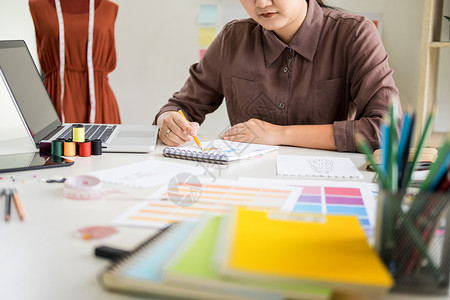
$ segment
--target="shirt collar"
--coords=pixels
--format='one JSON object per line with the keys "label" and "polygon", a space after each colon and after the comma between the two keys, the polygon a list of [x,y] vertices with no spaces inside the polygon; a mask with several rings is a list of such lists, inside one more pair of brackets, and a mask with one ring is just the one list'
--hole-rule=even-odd
{"label": "shirt collar", "polygon": [[286,47],[289,47],[308,60],[312,61],[317,48],[323,24],[323,13],[322,9],[315,0],[308,0],[309,4],[306,18],[294,36],[290,44],[288,45],[278,39],[274,32],[262,28],[263,32],[263,46],[266,66],[269,66],[279,57]]}

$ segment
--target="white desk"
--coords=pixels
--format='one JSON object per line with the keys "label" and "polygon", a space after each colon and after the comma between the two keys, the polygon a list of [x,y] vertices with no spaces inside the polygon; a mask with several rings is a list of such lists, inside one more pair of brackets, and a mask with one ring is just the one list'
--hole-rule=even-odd
{"label": "white desk", "polygon": [[[0,174],[3,178],[0,183],[11,183],[10,175],[16,179],[14,185],[18,190],[27,217],[23,223],[18,219],[15,209],[12,209],[12,218],[10,222],[3,221],[3,213],[4,201],[0,202],[1,219],[0,224],[0,299],[50,300],[55,299],[110,299],[139,299],[133,296],[123,295],[104,290],[97,281],[98,274],[110,263],[94,256],[94,248],[100,245],[107,245],[129,250],[157,231],[153,229],[118,227],[118,234],[106,239],[86,241],[76,235],[77,229],[88,226],[109,225],[112,220],[139,201],[123,194],[111,195],[100,200],[86,201],[67,199],[63,197],[63,183],[46,183],[39,180],[57,175],[68,177],[150,159],[175,160],[161,156],[162,145],[158,145],[154,153],[148,154],[116,154],[106,153],[101,156],[88,158],[74,157],[75,165],[70,167]],[[276,165],[275,152],[261,158],[237,162],[212,171],[215,177],[234,179],[243,176],[265,178],[282,177],[276,175]],[[348,156],[362,172],[368,182],[373,179],[373,173],[363,171],[365,159],[363,155],[312,150],[288,147],[281,147],[277,152],[283,154]],[[388,299],[430,299],[430,297],[407,295],[389,295]],[[137,196],[142,196],[156,189],[138,190],[120,188],[122,190]],[[197,164],[191,161],[177,160],[178,163]],[[109,189],[118,189],[119,187],[105,185]],[[447,299],[446,296],[435,299]]]}

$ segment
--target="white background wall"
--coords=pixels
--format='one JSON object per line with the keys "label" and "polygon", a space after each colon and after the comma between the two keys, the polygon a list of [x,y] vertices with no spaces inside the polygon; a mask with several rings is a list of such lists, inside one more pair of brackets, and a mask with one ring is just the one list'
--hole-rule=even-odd
{"label": "white background wall", "polygon": [[[199,50],[197,39],[199,26],[197,22],[200,4],[218,4],[218,21],[216,27],[218,32],[226,20],[222,17],[224,5],[240,5],[238,0],[166,0],[162,1],[150,0],[111,0],[120,5],[116,25],[117,69],[110,74],[110,84],[117,97],[123,122],[128,123],[151,123],[159,109],[175,91],[181,87],[188,75],[188,67],[198,60]],[[417,87],[419,75],[420,49],[423,4],[423,0],[373,0],[369,1],[355,0],[328,0],[328,4],[358,13],[383,13],[383,28],[382,37],[386,48],[390,56],[389,62],[394,71],[394,78],[399,89],[402,103],[404,108],[408,105],[414,108],[417,100]],[[0,0],[0,39],[25,39],[37,63],[37,59],[33,23],[29,11],[28,0]],[[437,130],[450,131],[448,119],[442,118],[450,114],[450,49],[441,49],[440,70],[440,77],[438,85],[438,117],[436,122]],[[208,117],[201,129],[203,133],[217,134],[229,125],[224,105],[218,111]],[[443,19],[443,40],[449,40],[449,23]],[[450,15],[450,0],[445,0],[445,14]]]}

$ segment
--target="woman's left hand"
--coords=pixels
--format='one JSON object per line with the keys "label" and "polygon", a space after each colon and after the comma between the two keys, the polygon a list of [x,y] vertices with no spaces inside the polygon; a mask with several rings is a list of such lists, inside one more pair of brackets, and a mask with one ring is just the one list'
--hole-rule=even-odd
{"label": "woman's left hand", "polygon": [[280,137],[280,130],[282,126],[275,125],[258,119],[250,119],[248,121],[234,125],[224,133],[221,137],[223,139],[232,141],[252,143],[272,145],[279,145]]}

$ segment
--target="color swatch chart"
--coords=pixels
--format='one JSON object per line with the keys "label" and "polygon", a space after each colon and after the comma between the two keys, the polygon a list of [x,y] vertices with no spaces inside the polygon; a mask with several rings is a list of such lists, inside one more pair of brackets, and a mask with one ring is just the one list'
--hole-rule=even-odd
{"label": "color swatch chart", "polygon": [[353,215],[357,216],[362,227],[366,232],[369,237],[374,234],[376,215],[376,199],[374,196],[377,190],[377,185],[372,183],[365,182],[345,181],[289,180],[280,179],[276,180],[245,178],[241,178],[242,181],[249,183],[263,182],[275,184],[278,183],[290,186],[301,187],[302,191],[292,208],[292,212],[310,213],[314,213],[326,215]]}
{"label": "color swatch chart", "polygon": [[294,212],[298,212],[315,213],[333,215],[356,215],[363,227],[370,227],[371,225],[368,214],[361,192],[360,188],[344,187],[314,186],[303,186],[303,191],[293,209]]}
{"label": "color swatch chart", "polygon": [[213,214],[222,214],[228,207],[240,205],[250,208],[259,209],[272,209],[290,211],[301,194],[301,189],[296,187],[281,187],[272,188],[268,185],[257,186],[240,184],[239,181],[223,180],[217,180],[213,183],[192,184],[185,182],[181,182],[172,187],[164,186],[151,196],[156,200],[141,201],[112,222],[117,225],[143,226],[160,228],[172,223],[187,219],[198,218],[206,213]]}

